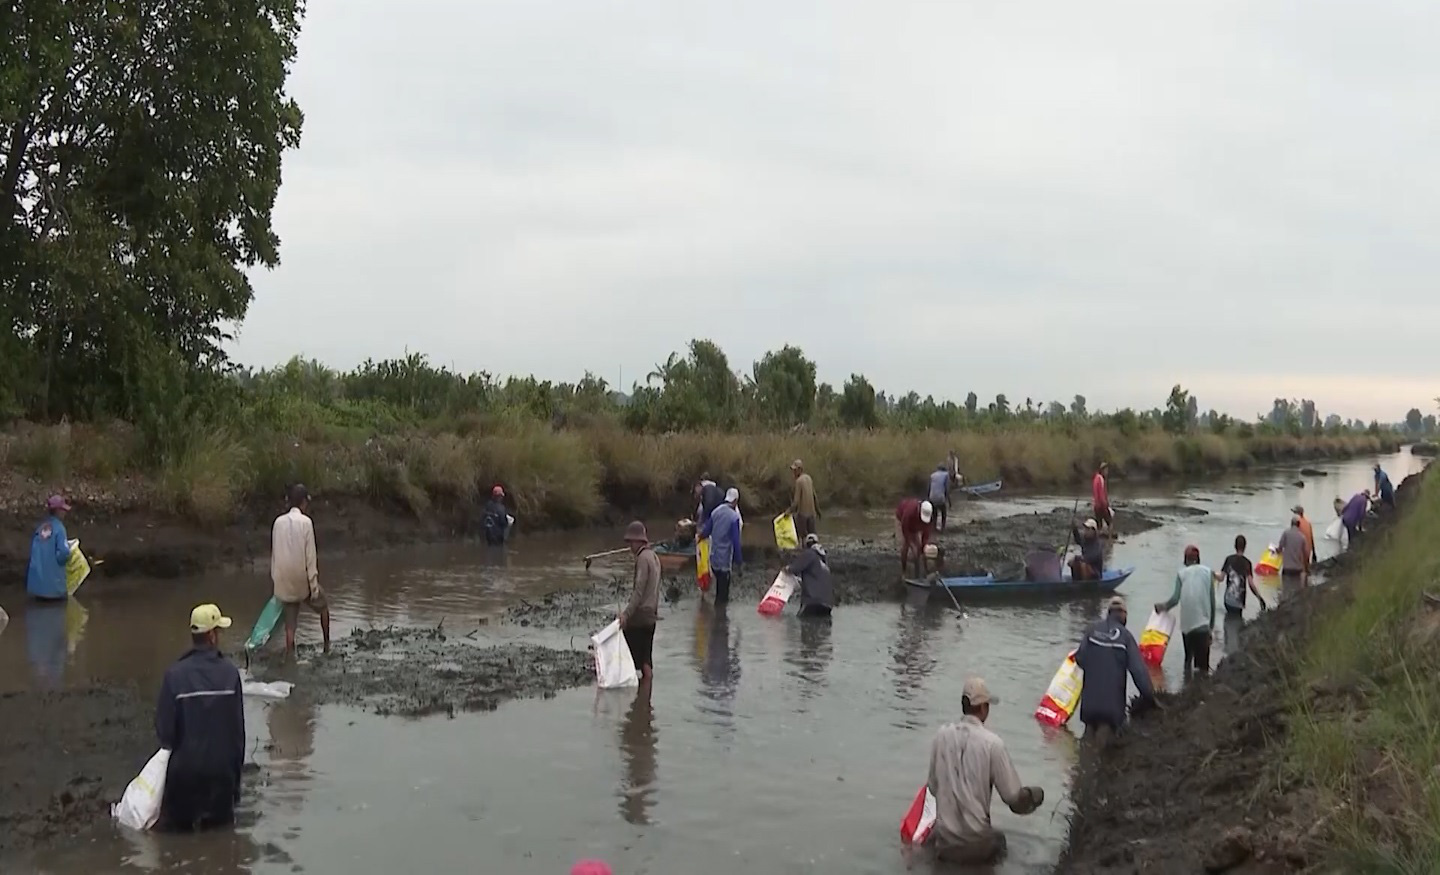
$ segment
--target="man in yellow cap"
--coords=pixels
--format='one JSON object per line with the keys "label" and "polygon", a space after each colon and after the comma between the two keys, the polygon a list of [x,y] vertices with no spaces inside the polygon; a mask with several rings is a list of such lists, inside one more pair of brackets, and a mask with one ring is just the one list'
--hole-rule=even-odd
{"label": "man in yellow cap", "polygon": [[219,631],[232,625],[215,604],[203,604],[193,609],[190,620],[191,649],[166,671],[158,700],[155,723],[160,746],[171,751],[163,797],[160,825],[169,830],[188,831],[232,824],[239,795],[245,736],[241,677],[237,668],[218,651]]}

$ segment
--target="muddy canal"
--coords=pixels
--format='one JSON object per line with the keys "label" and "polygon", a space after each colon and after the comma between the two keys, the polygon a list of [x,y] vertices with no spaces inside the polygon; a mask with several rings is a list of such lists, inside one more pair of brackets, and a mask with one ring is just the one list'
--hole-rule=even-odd
{"label": "muddy canal", "polygon": [[[968,674],[983,674],[1003,702],[991,715],[1025,780],[1048,791],[1042,811],[1022,819],[995,803],[995,821],[1010,836],[1010,856],[995,872],[1049,872],[1065,839],[1068,778],[1078,755],[1075,735],[1043,732],[1030,715],[1059,659],[1101,607],[1097,599],[1024,606],[967,606],[964,618],[938,601],[928,605],[885,596],[844,605],[829,624],[758,616],[749,591],[724,613],[687,596],[662,607],[653,693],[603,693],[562,680],[530,697],[414,718],[382,714],[360,695],[333,705],[304,686],[327,675],[304,666],[255,668],[301,684],[291,701],[246,700],[254,764],[236,831],[191,837],[125,835],[99,820],[75,838],[1,851],[0,870],[57,873],[128,871],[198,872],[485,871],[554,875],[581,857],[602,857],[621,873],[902,872],[897,823],[925,774],[930,739],[938,724],[958,717],[961,685]],[[459,545],[328,560],[320,565],[335,615],[336,638],[386,626],[438,628],[458,646],[508,644],[584,650],[586,625],[601,626],[614,611],[604,571],[585,572],[577,557],[615,545],[604,535],[522,538],[506,555]],[[68,609],[27,609],[14,590],[0,591],[12,621],[0,637],[0,691],[67,688],[93,678],[111,686],[137,685],[148,701],[164,668],[186,645],[185,619],[194,603],[215,600],[247,628],[269,595],[265,568],[187,582],[96,579]],[[1131,598],[1137,635],[1150,603],[1167,595],[1184,545],[1194,543],[1217,566],[1237,533],[1247,534],[1254,554],[1277,538],[1297,501],[1328,524],[1330,500],[1369,485],[1369,460],[1319,466],[1329,476],[1301,478],[1292,468],[1163,495],[1115,495],[1162,524],[1117,544],[1111,563],[1138,568],[1121,591]],[[825,521],[836,542],[889,544],[890,516],[881,511]],[[1070,507],[1069,496],[970,502],[951,518],[983,519]],[[559,622],[520,622],[525,609],[559,588],[583,593]],[[82,755],[120,759],[119,772],[133,775],[150,751],[89,751]],[[1383,460],[1396,481],[1422,464],[1403,453]],[[1172,688],[1180,683],[1178,648],[1172,648],[1164,672]],[[32,729],[0,713],[11,739]],[[319,635],[312,618],[305,618],[302,642]],[[895,568],[876,559],[876,574],[893,580]],[[36,738],[36,757],[82,754],[50,751]],[[752,567],[755,588],[768,575]],[[1322,559],[1337,548],[1321,541]]]}

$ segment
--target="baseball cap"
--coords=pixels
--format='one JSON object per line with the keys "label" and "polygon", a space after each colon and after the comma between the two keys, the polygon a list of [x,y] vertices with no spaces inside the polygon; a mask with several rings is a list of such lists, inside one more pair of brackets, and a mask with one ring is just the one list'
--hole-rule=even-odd
{"label": "baseball cap", "polygon": [[725,492],[725,503],[734,503],[738,502],[739,496],[738,488],[732,487]]}
{"label": "baseball cap", "polygon": [[789,465],[792,470],[799,469],[803,468],[803,463],[801,459],[797,458]]}
{"label": "baseball cap", "polygon": [[927,523],[931,522],[933,515],[933,505],[928,501],[923,501],[920,506],[920,517],[922,522]]}
{"label": "baseball cap", "polygon": [[804,543],[806,547],[817,545],[819,541],[818,535],[814,533],[808,533],[805,538]]}
{"label": "baseball cap", "polygon": [[985,681],[978,677],[971,677],[966,680],[963,688],[962,695],[969,700],[972,707],[988,704],[996,705],[1000,703],[1000,699],[991,694]]}
{"label": "baseball cap", "polygon": [[57,494],[49,497],[47,504],[47,510],[60,510],[69,511],[72,507],[62,495]]}
{"label": "baseball cap", "polygon": [[1200,557],[1200,552],[1198,546],[1192,545],[1186,545],[1184,552],[1185,559],[1193,558],[1198,561]]}
{"label": "baseball cap", "polygon": [[1107,612],[1115,610],[1127,611],[1126,602],[1123,596],[1115,595],[1110,598],[1107,603]]}
{"label": "baseball cap", "polygon": [[1084,527],[1088,529],[1098,529],[1098,525],[1096,521],[1092,518],[1085,520]]}
{"label": "baseball cap", "polygon": [[219,608],[213,604],[202,604],[192,610],[190,621],[190,632],[197,634],[207,632],[217,628],[223,629],[231,626],[232,622],[230,618],[223,616]]}
{"label": "baseball cap", "polygon": [[1304,507],[1298,504],[1291,508],[1292,513],[1298,515],[1304,515]]}

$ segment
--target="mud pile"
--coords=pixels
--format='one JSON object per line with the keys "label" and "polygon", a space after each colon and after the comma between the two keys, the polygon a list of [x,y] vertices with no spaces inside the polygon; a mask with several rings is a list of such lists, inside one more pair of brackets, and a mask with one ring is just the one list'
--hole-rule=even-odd
{"label": "mud pile", "polygon": [[383,629],[355,629],[350,636],[334,643],[329,654],[322,654],[317,647],[298,647],[298,664],[286,665],[278,654],[252,666],[257,677],[266,680],[289,680],[297,683],[293,695],[318,703],[337,703],[363,708],[381,715],[422,716],[444,712],[453,717],[457,711],[493,710],[504,701],[517,698],[552,697],[559,691],[591,683],[594,679],[593,659],[587,651],[557,649],[527,644],[481,647],[463,638],[452,638],[442,629],[391,628]]}
{"label": "mud pile", "polygon": [[49,692],[23,692],[0,695],[5,738],[0,747],[0,861],[15,853],[77,833],[109,817],[109,804],[119,800],[126,786],[157,748],[153,728],[153,705],[131,685]]}
{"label": "mud pile", "polygon": [[[1070,508],[1057,508],[1051,511],[987,519],[957,525],[933,538],[946,552],[946,575],[994,574],[1013,578],[1023,573],[1024,555],[1034,549],[1056,550],[1067,540]],[[905,592],[894,539],[826,538],[821,534],[831,570],[837,607],[902,599]],[[524,600],[508,609],[500,620],[505,623],[534,628],[593,630],[607,623],[632,592],[629,574],[611,574],[583,590],[554,592],[536,600]],[[747,563],[738,569],[731,586],[731,600],[758,603],[783,564],[778,553],[745,547]],[[661,593],[664,601],[672,605],[696,596],[693,567],[670,577]],[[1161,523],[1132,509],[1116,510],[1115,532],[1122,537],[1157,528]]]}
{"label": "mud pile", "polygon": [[[1239,652],[1225,659],[1210,678],[1191,683],[1177,696],[1165,698],[1165,710],[1132,720],[1124,735],[1107,749],[1084,748],[1072,791],[1073,810],[1068,846],[1056,870],[1061,875],[1088,873],[1219,872],[1251,874],[1298,871],[1322,861],[1325,811],[1302,777],[1282,769],[1283,750],[1296,697],[1301,696],[1316,714],[1341,716],[1357,688],[1294,689],[1290,681],[1314,618],[1343,606],[1351,595],[1343,577],[1363,558],[1363,542],[1336,567],[1329,582],[1291,597],[1243,628]],[[1396,494],[1403,509],[1404,495],[1419,484],[1413,477]],[[1371,528],[1387,526],[1389,518],[1381,518]]]}

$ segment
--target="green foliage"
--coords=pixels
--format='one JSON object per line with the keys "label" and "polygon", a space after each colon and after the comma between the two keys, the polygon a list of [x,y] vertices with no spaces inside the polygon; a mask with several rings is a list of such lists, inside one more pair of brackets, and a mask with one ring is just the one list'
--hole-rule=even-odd
{"label": "green foliage", "polygon": [[156,386],[175,386],[178,371],[202,372],[209,381],[223,368],[224,325],[243,319],[253,293],[244,268],[278,264],[278,240],[270,225],[284,150],[299,143],[301,110],[283,93],[299,30],[300,0],[255,0],[241,5],[213,0],[89,3],[60,0],[27,0],[0,8],[6,51],[0,55],[0,212],[0,317],[6,324],[0,353],[0,414],[19,408],[31,418],[118,416],[152,421],[184,419],[189,413],[159,410],[182,397],[155,393]]}
{"label": "green foliage", "polygon": [[866,378],[853,373],[844,385],[839,405],[839,421],[848,427],[871,429],[876,428],[880,423],[880,415],[876,405],[876,393],[874,388]]}
{"label": "green foliage", "polygon": [[1189,392],[1184,389],[1177,383],[1172,389],[1167,401],[1165,410],[1161,416],[1162,426],[1166,432],[1177,435],[1184,434],[1190,431],[1195,421],[1195,403]]}
{"label": "green foliage", "polygon": [[753,365],[749,387],[755,411],[760,421],[773,426],[788,427],[810,421],[815,406],[816,386],[816,365],[798,348],[787,345],[777,352],[767,352],[762,359]]}
{"label": "green foliage", "polygon": [[1412,433],[1418,433],[1423,430],[1424,424],[1424,416],[1418,408],[1411,408],[1407,413],[1405,419],[1405,425],[1407,430]]}

